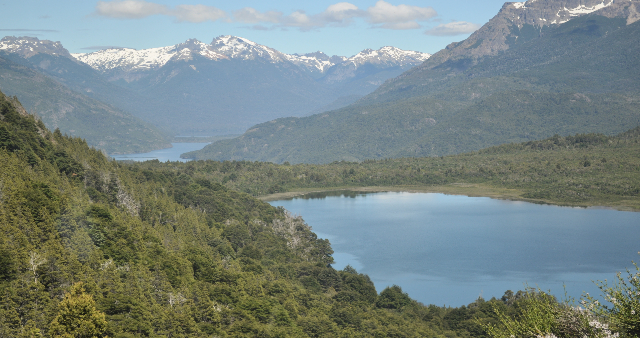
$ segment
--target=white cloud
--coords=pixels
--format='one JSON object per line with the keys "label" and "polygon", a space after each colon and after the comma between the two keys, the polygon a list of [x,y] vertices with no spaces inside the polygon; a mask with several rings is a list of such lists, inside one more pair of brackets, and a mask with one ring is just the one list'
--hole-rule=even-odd
{"label": "white cloud", "polygon": [[246,7],[241,9],[234,12],[233,15],[235,20],[240,22],[249,23],[256,23],[263,22],[274,23],[278,23],[282,20],[283,14],[282,12],[273,11],[269,11],[262,13],[253,8]]}
{"label": "white cloud", "polygon": [[350,3],[344,2],[331,5],[322,13],[319,16],[324,22],[342,23],[350,21],[353,17],[362,16],[362,11],[360,11],[358,7]]}
{"label": "white cloud", "polygon": [[197,23],[207,21],[214,21],[225,18],[227,16],[224,11],[215,7],[203,5],[178,5],[171,13],[178,21],[182,22],[184,21]]}
{"label": "white cloud", "polygon": [[141,0],[116,0],[114,1],[99,1],[96,6],[95,14],[97,15],[121,19],[138,19],[155,15],[164,15],[173,17],[180,22],[195,22],[214,21],[227,17],[225,12],[215,7],[203,5],[179,5],[172,9],[168,8],[167,6]]}
{"label": "white cloud", "polygon": [[373,24],[381,24],[381,28],[396,29],[413,29],[421,27],[416,21],[424,21],[437,16],[437,12],[432,7],[422,7],[406,5],[401,4],[396,6],[382,0],[379,0],[374,6],[367,9],[368,21]]}
{"label": "white cloud", "polygon": [[318,23],[312,18],[308,16],[305,12],[301,11],[296,11],[288,16],[284,17],[280,23],[285,26],[291,27],[308,28],[317,27]]}
{"label": "white cloud", "polygon": [[439,36],[450,36],[457,35],[468,34],[472,33],[482,26],[476,24],[462,21],[458,21],[456,22],[451,22],[446,24],[442,24],[428,30],[424,33],[428,35]]}
{"label": "white cloud", "polygon": [[[323,27],[330,25],[345,25],[350,23],[353,17],[363,16],[363,11],[359,10],[357,6],[346,2],[341,2],[329,6],[326,10],[321,13],[313,15],[309,15],[305,11],[299,10],[285,16],[282,12],[273,11],[261,12],[253,8],[247,7],[234,12],[234,20],[247,23],[268,23],[273,24],[279,27],[296,27],[302,30],[306,30]],[[264,29],[264,26],[253,26],[257,29]]]}
{"label": "white cloud", "polygon": [[286,16],[279,12],[266,12],[262,13],[253,8],[245,8],[234,13],[234,18],[239,21],[250,23],[270,23],[282,27],[295,27],[304,30],[329,26],[345,26],[353,23],[353,18],[362,18],[377,28],[392,29],[416,29],[421,27],[418,21],[426,21],[438,15],[434,8],[403,5],[393,5],[383,0],[379,0],[375,5],[365,10],[359,9],[356,5],[346,2],[341,2],[328,6],[326,10],[319,14],[309,15],[302,11],[298,11]]}
{"label": "white cloud", "polygon": [[408,21],[406,22],[399,22],[385,23],[379,26],[379,28],[391,29],[396,30],[400,30],[417,29],[421,27],[422,26],[418,23],[414,21]]}
{"label": "white cloud", "polygon": [[[341,2],[330,5],[323,12],[311,15],[301,10],[296,11],[288,15],[278,11],[270,11],[262,12],[250,7],[246,7],[233,12],[233,19],[238,22],[254,24],[255,29],[268,29],[294,27],[302,30],[306,30],[330,26],[346,26],[352,24],[355,18],[360,18],[378,28],[391,29],[416,29],[421,27],[419,22],[434,18],[437,14],[434,8],[405,5],[393,5],[382,0],[378,0],[375,5],[363,11],[350,2]],[[122,19],[138,19],[154,15],[163,15],[173,17],[179,22],[194,22],[215,21],[229,17],[227,13],[215,7],[200,4],[194,5],[178,5],[173,8],[143,0],[114,0],[110,1],[99,1],[96,6],[96,15]]]}
{"label": "white cloud", "polygon": [[128,19],[137,19],[149,16],[168,13],[168,9],[166,6],[140,0],[126,0],[122,1],[99,1],[96,6],[96,14],[113,18]]}

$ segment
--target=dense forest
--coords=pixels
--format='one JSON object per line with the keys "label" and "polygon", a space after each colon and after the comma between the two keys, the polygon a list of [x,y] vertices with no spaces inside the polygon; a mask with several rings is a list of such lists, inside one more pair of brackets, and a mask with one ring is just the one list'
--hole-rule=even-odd
{"label": "dense forest", "polygon": [[[259,191],[261,185],[238,185],[261,171],[267,178],[296,167],[306,171],[311,183],[328,185],[331,169],[344,181],[358,182],[367,166],[384,165],[408,173],[421,172],[427,168],[402,164],[429,159],[398,162],[344,163],[312,168],[240,162],[166,163],[125,164],[110,160],[99,151],[88,146],[84,140],[48,131],[42,122],[27,114],[15,97],[0,97],[0,337],[393,337],[498,337],[542,303],[552,314],[568,306],[537,290],[506,292],[502,299],[471,300],[469,305],[456,308],[419,304],[397,286],[378,291],[368,277],[348,267],[339,272],[332,268],[332,250],[329,242],[318,238],[303,220],[231,187]],[[604,165],[631,165],[607,154],[607,160],[583,159],[582,168]],[[589,328],[587,312],[574,314],[580,329]],[[404,178],[391,171],[379,175],[380,183],[395,184],[391,177]],[[631,336],[636,332],[621,324],[615,327]],[[570,163],[565,163],[557,170],[573,170]],[[557,336],[576,334],[563,328]],[[453,158],[437,158],[432,161],[453,162]],[[277,180],[279,187],[287,187],[287,181]]]}

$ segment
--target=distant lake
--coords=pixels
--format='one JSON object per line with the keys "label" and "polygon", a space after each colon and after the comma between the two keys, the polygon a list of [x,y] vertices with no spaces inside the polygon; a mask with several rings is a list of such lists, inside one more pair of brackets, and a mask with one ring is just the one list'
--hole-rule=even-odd
{"label": "distant lake", "polygon": [[341,269],[348,264],[369,275],[379,291],[393,284],[398,285],[413,298],[425,304],[458,306],[471,303],[481,295],[486,299],[493,297],[500,298],[506,290],[518,291],[525,288],[525,283],[563,297],[565,284],[567,293],[578,300],[583,291],[599,296],[599,289],[590,281],[607,279],[613,282],[616,271],[624,271],[640,258],[640,213],[564,207],[473,197],[426,193],[390,193],[382,193],[308,197],[269,202],[275,206],[282,206],[294,214],[301,215],[319,237],[329,239],[334,250],[335,268]]}
{"label": "distant lake", "polygon": [[157,159],[161,162],[172,161],[177,161],[186,162],[190,159],[181,159],[180,155],[184,153],[201,149],[210,143],[172,143],[173,147],[171,148],[161,149],[146,153],[117,155],[111,155],[109,156],[117,160],[123,160],[144,161]]}

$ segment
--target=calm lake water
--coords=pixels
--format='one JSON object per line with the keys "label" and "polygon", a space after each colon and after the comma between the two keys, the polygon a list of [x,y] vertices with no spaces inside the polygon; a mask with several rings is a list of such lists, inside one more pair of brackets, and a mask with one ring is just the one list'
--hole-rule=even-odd
{"label": "calm lake water", "polygon": [[144,161],[157,159],[161,162],[172,161],[177,161],[186,162],[190,159],[181,159],[179,155],[191,151],[200,150],[210,143],[172,143],[173,147],[171,148],[157,150],[146,153],[133,154],[115,155],[111,155],[109,156],[117,160],[123,160]]}
{"label": "calm lake water", "polygon": [[486,299],[502,296],[506,290],[523,290],[526,285],[547,290],[560,297],[564,296],[564,284],[568,295],[578,299],[584,290],[595,296],[601,293],[591,280],[613,280],[617,271],[624,271],[640,258],[640,213],[626,212],[602,209],[583,209],[472,197],[425,193],[390,193],[383,193],[300,198],[270,202],[274,206],[282,206],[294,214],[301,215],[320,237],[329,239],[335,252],[335,269],[341,269],[348,264],[369,275],[379,291],[393,284],[398,285],[413,298],[425,304],[460,306],[472,302],[481,295]]}

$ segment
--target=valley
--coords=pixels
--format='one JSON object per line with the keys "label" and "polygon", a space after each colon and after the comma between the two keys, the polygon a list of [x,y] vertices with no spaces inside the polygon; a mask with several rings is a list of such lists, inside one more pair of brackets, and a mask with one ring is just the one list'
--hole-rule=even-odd
{"label": "valley", "polygon": [[[70,54],[59,42],[41,41],[36,38],[6,37],[0,41],[0,57],[6,60],[4,74],[0,79],[0,86],[7,94],[22,97],[26,107],[43,118],[46,125],[54,129],[59,126],[63,132],[86,138],[95,146],[105,149],[110,153],[126,153],[157,149],[158,145],[135,149],[127,149],[106,136],[93,140],[100,132],[89,125],[78,125],[95,113],[95,108],[68,99],[69,95],[81,100],[90,101],[144,122],[163,138],[165,148],[167,137],[174,135],[211,136],[241,133],[254,124],[283,116],[303,116],[326,107],[341,107],[374,90],[383,82],[428,59],[429,54],[384,47],[377,50],[366,50],[351,57],[334,56],[330,57],[320,52],[305,55],[287,54],[242,38],[233,36],[220,36],[208,44],[192,39],[176,45],[145,50],[123,49],[108,49],[86,54]],[[42,102],[52,102],[52,96],[46,92],[54,85],[65,89],[65,93],[57,93],[56,100],[67,99],[66,110],[76,111],[77,117],[68,116],[60,123],[48,106],[43,106]],[[12,63],[17,63],[29,73],[18,78],[9,72]],[[38,85],[37,77],[52,80],[52,84]],[[14,83],[18,81],[34,81],[29,87],[19,86]],[[41,88],[41,91],[27,92],[23,88]],[[117,137],[132,142],[132,135]]]}
{"label": "valley", "polygon": [[[378,1],[367,8],[350,3],[331,4],[319,14],[258,9],[110,0],[73,5],[85,9],[71,21],[91,26],[84,34],[98,37],[122,25],[128,34],[154,38],[176,29],[159,41],[175,40],[181,27],[201,27],[198,37],[224,26],[256,36],[304,36],[305,40],[328,31],[387,37],[419,33],[426,40],[469,36],[433,54],[382,45],[346,56],[286,53],[237,35],[218,35],[209,44],[194,38],[136,49],[98,39],[95,46],[75,44],[73,53],[51,38],[82,30],[54,25],[70,8],[37,17],[38,4],[29,14],[51,29],[39,29],[24,15],[30,29],[2,29],[27,35],[0,39],[0,337],[376,337],[497,338],[640,337],[640,270],[636,263],[640,186],[640,6],[637,0],[532,0],[506,3],[484,26],[438,14],[434,8]],[[148,25],[137,31],[129,29],[132,22]]]}

